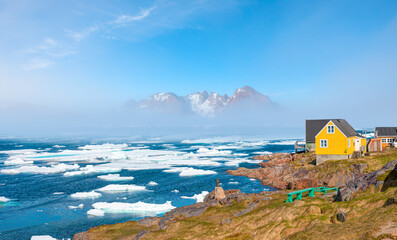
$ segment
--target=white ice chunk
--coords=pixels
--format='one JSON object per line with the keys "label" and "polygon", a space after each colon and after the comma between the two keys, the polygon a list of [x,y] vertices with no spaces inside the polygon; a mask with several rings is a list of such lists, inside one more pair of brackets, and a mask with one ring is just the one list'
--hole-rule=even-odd
{"label": "white ice chunk", "polygon": [[197,154],[201,156],[224,156],[231,155],[232,151],[226,150],[221,151],[216,149],[210,149],[201,147],[197,150]]}
{"label": "white ice chunk", "polygon": [[98,178],[103,180],[110,181],[129,181],[134,179],[134,177],[121,177],[120,174],[109,174],[107,175],[102,175],[98,176]]}
{"label": "white ice chunk", "polygon": [[69,209],[75,209],[80,208],[81,210],[84,206],[84,204],[80,204],[77,206],[68,206]]}
{"label": "white ice chunk", "polygon": [[214,171],[210,170],[207,170],[197,169],[184,167],[181,167],[177,168],[173,168],[162,171],[165,172],[171,173],[176,172],[180,172],[179,176],[194,176],[207,175],[218,174]]}
{"label": "white ice chunk", "polygon": [[176,190],[173,190],[170,192],[179,193],[179,190],[175,189]]}
{"label": "white ice chunk", "polygon": [[128,147],[128,145],[124,143],[125,144],[118,144],[104,143],[106,144],[98,145],[86,145],[82,147],[79,147],[79,149],[88,150],[104,150],[123,149]]}
{"label": "white ice chunk", "polygon": [[79,192],[72,194],[71,195],[72,198],[77,198],[81,199],[86,198],[97,198],[102,196],[102,194],[94,191],[90,191],[92,192]]}
{"label": "white ice chunk", "polygon": [[262,155],[267,155],[272,154],[272,152],[266,151],[259,151],[255,152],[252,153]]}
{"label": "white ice chunk", "polygon": [[135,191],[145,191],[146,189],[146,187],[144,186],[140,186],[132,184],[130,185],[125,185],[111,184],[104,187],[97,189],[98,191],[105,192],[121,192],[126,191],[130,192]]}
{"label": "white ice chunk", "polygon": [[15,157],[10,157],[8,160],[4,161],[4,165],[20,165],[33,164],[33,161],[22,160],[24,159],[17,157],[13,158]]}
{"label": "white ice chunk", "polygon": [[153,181],[150,181],[148,184],[148,185],[153,186],[155,186],[159,184]]}
{"label": "white ice chunk", "polygon": [[65,148],[65,146],[61,145],[54,145],[53,148]]}
{"label": "white ice chunk", "polygon": [[48,174],[55,173],[59,173],[64,172],[68,170],[74,170],[79,168],[80,167],[78,164],[70,165],[62,163],[54,165],[51,165],[51,167],[47,167],[43,166],[44,167],[34,166],[22,166],[18,168],[8,169],[2,169],[0,172],[6,174],[10,174],[29,173]]}
{"label": "white ice chunk", "polygon": [[91,210],[87,211],[87,215],[98,216],[104,216],[105,212],[103,210],[97,209],[89,209]]}
{"label": "white ice chunk", "polygon": [[199,194],[195,194],[191,197],[183,196],[181,196],[181,198],[186,199],[195,199],[197,203],[198,202],[203,202],[204,199],[207,194],[209,194],[209,192],[207,191],[203,191]]}
{"label": "white ice chunk", "polygon": [[10,201],[10,199],[2,196],[0,196],[0,202],[6,202]]}
{"label": "white ice chunk", "polygon": [[233,185],[238,184],[239,184],[239,182],[230,182],[227,184],[235,184]]}
{"label": "white ice chunk", "polygon": [[49,235],[35,235],[37,236],[33,236],[32,235],[31,240],[57,240],[57,239],[52,237]]}
{"label": "white ice chunk", "polygon": [[175,208],[176,207],[172,206],[171,201],[167,201],[166,203],[162,204],[157,204],[147,203],[139,201],[139,202],[135,203],[131,203],[113,202],[112,203],[102,202],[95,203],[92,205],[95,210],[99,210],[110,213],[123,213],[127,212],[136,213],[141,213],[151,215],[164,213],[171,210]]}
{"label": "white ice chunk", "polygon": [[64,176],[68,177],[72,176],[88,174],[97,173],[101,173],[118,172],[122,170],[121,168],[103,166],[106,164],[101,164],[99,165],[88,165],[85,167],[80,168],[79,171],[75,171],[69,172],[64,173]]}

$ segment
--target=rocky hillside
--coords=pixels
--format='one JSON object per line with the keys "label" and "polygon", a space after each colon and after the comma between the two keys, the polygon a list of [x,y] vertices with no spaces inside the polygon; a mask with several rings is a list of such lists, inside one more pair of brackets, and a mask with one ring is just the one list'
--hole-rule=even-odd
{"label": "rocky hillside", "polygon": [[275,153],[277,154],[262,156],[256,156],[255,159],[260,159],[265,161],[259,164],[259,168],[254,169],[240,168],[236,170],[229,170],[228,173],[232,175],[245,176],[252,178],[259,179],[263,185],[271,186],[280,189],[302,189],[312,187],[328,186],[337,187],[344,185],[347,181],[361,177],[368,166],[364,161],[330,161],[315,167],[312,163],[315,156],[309,153],[305,154]]}
{"label": "rocky hillside", "polygon": [[208,94],[206,91],[192,93],[186,96],[178,96],[173,93],[158,93],[153,95],[147,99],[140,102],[138,105],[141,109],[151,110],[169,113],[182,113],[187,114],[192,113],[207,117],[212,117],[218,115],[223,112],[234,111],[245,109],[247,107],[254,109],[264,109],[273,106],[274,104],[268,97],[260,93],[248,86],[244,86],[243,88],[237,89],[231,97],[213,92]]}
{"label": "rocky hillside", "polygon": [[[203,202],[175,209],[167,213],[162,217],[151,217],[135,221],[110,225],[105,225],[92,228],[86,232],[76,234],[73,240],[142,239],[288,239],[314,239],[318,240],[335,239],[397,239],[397,150],[391,150],[383,153],[359,160],[352,160],[352,164],[344,161],[334,161],[327,164],[323,164],[321,170],[310,164],[311,157],[305,154],[298,156],[278,155],[269,156],[269,161],[261,164],[263,168],[273,168],[279,165],[288,164],[292,171],[284,170],[289,176],[298,179],[295,168],[305,169],[306,174],[317,173],[319,178],[312,179],[328,179],[319,173],[337,176],[344,169],[351,169],[357,176],[346,182],[347,178],[343,177],[335,182],[345,182],[339,189],[338,193],[334,192],[326,195],[322,193],[315,193],[315,197],[305,197],[301,200],[296,200],[292,203],[286,203],[286,190],[253,194],[245,194],[238,190],[231,190],[225,191],[226,198],[216,201],[214,191],[206,196]],[[289,182],[282,176],[280,181]],[[331,182],[332,176],[327,184]],[[289,184],[280,184],[284,186]]]}

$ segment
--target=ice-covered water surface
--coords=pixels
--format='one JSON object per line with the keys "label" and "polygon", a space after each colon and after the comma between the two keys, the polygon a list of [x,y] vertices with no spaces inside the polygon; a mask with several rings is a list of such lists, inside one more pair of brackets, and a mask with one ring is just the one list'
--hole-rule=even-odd
{"label": "ice-covered water surface", "polygon": [[250,159],[253,155],[293,151],[293,140],[265,140],[257,139],[249,141],[215,138],[217,139],[189,140],[168,142],[162,141],[95,143],[80,140],[51,142],[27,140],[0,140],[0,233],[0,239],[29,239],[34,235],[50,235],[57,238],[70,238],[74,233],[84,231],[93,226],[108,224],[138,219],[147,216],[161,215],[174,208],[202,201],[207,193],[214,189],[217,177],[225,189],[239,188],[244,192],[259,192],[273,189],[262,185],[256,180],[228,175],[225,171],[243,166],[249,168],[256,167],[259,161]]}

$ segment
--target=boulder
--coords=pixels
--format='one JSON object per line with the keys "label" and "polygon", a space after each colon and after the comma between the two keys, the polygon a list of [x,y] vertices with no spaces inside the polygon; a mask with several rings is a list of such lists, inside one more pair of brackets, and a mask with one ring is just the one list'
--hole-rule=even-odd
{"label": "boulder", "polygon": [[346,221],[346,217],[347,213],[345,212],[339,212],[341,213],[337,213],[336,217],[339,222],[345,222]]}
{"label": "boulder", "polygon": [[138,222],[139,224],[147,227],[158,224],[158,223],[160,220],[160,218],[158,217],[145,217],[147,218],[139,219]]}
{"label": "boulder", "polygon": [[396,171],[397,164],[397,160],[388,163],[384,165],[381,169],[374,171],[356,179],[346,182],[346,184],[338,189],[338,193],[336,197],[337,202],[338,201],[349,201],[356,192],[367,189],[370,185],[379,186],[383,185],[383,181],[378,179],[378,177],[384,174],[389,171],[393,170]]}
{"label": "boulder", "polygon": [[214,189],[215,195],[215,199],[217,200],[221,200],[225,198],[226,198],[225,193],[222,187],[215,187],[215,191]]}
{"label": "boulder", "polygon": [[147,230],[143,230],[139,232],[132,240],[136,240],[141,239],[144,235],[148,233],[148,231]]}
{"label": "boulder", "polygon": [[220,223],[221,227],[223,225],[230,224],[231,220],[229,219],[222,219]]}

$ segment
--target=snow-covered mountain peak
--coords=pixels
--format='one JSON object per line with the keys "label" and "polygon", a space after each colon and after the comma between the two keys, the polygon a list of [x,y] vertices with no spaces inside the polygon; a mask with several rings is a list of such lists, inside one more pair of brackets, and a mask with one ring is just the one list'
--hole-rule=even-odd
{"label": "snow-covered mountain peak", "polygon": [[248,102],[259,106],[264,106],[270,104],[271,102],[268,97],[260,93],[248,86],[244,86],[244,87],[237,89],[231,97],[214,92],[209,93],[205,91],[192,93],[186,96],[178,96],[173,93],[156,93],[146,100],[141,101],[139,105],[141,108],[148,109],[159,110],[173,113],[177,112],[182,113],[196,113],[202,116],[209,117],[215,117],[226,109],[231,110],[235,106],[239,105],[240,103],[245,104]]}

